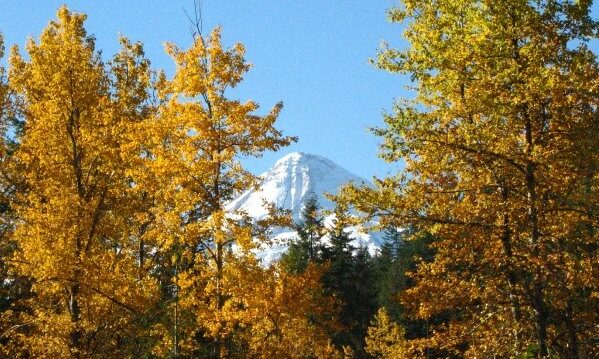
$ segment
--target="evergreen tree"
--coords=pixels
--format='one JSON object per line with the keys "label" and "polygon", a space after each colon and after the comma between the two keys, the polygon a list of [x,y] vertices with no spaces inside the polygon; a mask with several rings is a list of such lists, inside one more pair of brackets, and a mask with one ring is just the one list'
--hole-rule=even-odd
{"label": "evergreen tree", "polygon": [[296,224],[296,230],[298,234],[298,242],[308,251],[308,260],[318,262],[322,257],[322,252],[323,248],[322,239],[325,233],[324,220],[317,196],[313,193],[309,193],[306,197],[300,216],[300,222]]}
{"label": "evergreen tree", "polygon": [[376,294],[374,284],[374,272],[372,266],[372,260],[366,248],[356,248],[352,246],[349,227],[352,219],[345,206],[337,205],[333,212],[334,217],[331,224],[327,229],[327,234],[330,244],[323,256],[323,261],[329,266],[323,278],[324,290],[340,301],[341,309],[338,315],[338,321],[342,328],[334,336],[334,341],[339,347],[348,346],[352,348],[354,355],[361,357],[365,356],[364,345],[364,340],[369,322],[376,311]]}
{"label": "evergreen tree", "polygon": [[372,259],[366,247],[359,247],[356,251],[353,260],[351,281],[353,285],[350,288],[345,299],[348,317],[351,318],[350,334],[354,350],[360,357],[364,355],[365,338],[369,324],[377,309],[377,299],[375,287],[375,278],[372,263]]}
{"label": "evergreen tree", "polygon": [[297,237],[290,241],[287,252],[281,257],[281,261],[286,269],[293,273],[301,273],[306,269],[309,263],[322,263],[323,259],[323,252],[327,251],[322,242],[322,238],[325,233],[324,218],[317,197],[313,192],[307,195],[300,213],[298,222],[293,225],[297,233]]}
{"label": "evergreen tree", "polygon": [[404,239],[402,235],[402,231],[394,227],[390,227],[384,232],[383,243],[379,252],[373,259],[373,264],[376,280],[376,288],[379,307],[385,308],[387,314],[394,320],[398,320],[402,317],[399,300],[399,293],[406,288],[406,273],[401,270],[399,257],[408,258],[405,254],[401,253],[401,248],[404,244]]}
{"label": "evergreen tree", "polygon": [[299,274],[304,272],[308,266],[310,262],[309,254],[309,250],[300,242],[296,239],[292,239],[289,243],[287,251],[282,255],[280,261],[285,269],[289,272]]}
{"label": "evergreen tree", "polygon": [[[385,308],[387,314],[394,320],[399,321],[406,326],[410,319],[404,317],[400,297],[401,293],[415,284],[409,275],[416,270],[419,263],[424,263],[432,261],[434,257],[434,250],[431,246],[433,240],[433,236],[413,228],[401,229],[390,227],[384,233],[382,246],[377,256],[373,259],[376,276],[376,283],[379,306]],[[417,334],[408,330],[407,336],[413,336]]]}
{"label": "evergreen tree", "polygon": [[[339,327],[332,332],[333,341],[337,347],[351,348],[351,352],[359,357],[366,355],[364,349],[364,340],[368,325],[376,310],[376,294],[374,286],[374,274],[372,266],[372,260],[366,248],[356,248],[351,245],[349,226],[352,220],[345,206],[338,206],[334,209],[332,223],[326,227],[316,197],[312,194],[308,198],[300,216],[302,220],[295,225],[299,235],[296,241],[290,243],[289,250],[282,256],[281,261],[286,270],[295,273],[301,273],[310,265],[317,264],[325,269],[321,282],[325,293],[338,301],[339,308],[335,316],[335,321]],[[328,243],[324,243],[323,238],[328,239]]]}
{"label": "evergreen tree", "polygon": [[332,225],[326,229],[326,234],[329,240],[330,245],[324,253],[322,260],[328,267],[322,279],[324,287],[326,292],[340,301],[341,309],[338,315],[338,322],[342,326],[341,330],[334,335],[335,343],[339,346],[351,346],[354,352],[360,349],[360,337],[356,338],[354,336],[357,322],[356,315],[361,308],[362,302],[356,307],[354,300],[363,293],[355,292],[356,286],[356,278],[359,274],[356,269],[356,262],[354,259],[355,248],[351,245],[351,239],[347,230],[347,221],[348,217],[346,209],[338,205],[334,211],[334,217],[332,220]]}

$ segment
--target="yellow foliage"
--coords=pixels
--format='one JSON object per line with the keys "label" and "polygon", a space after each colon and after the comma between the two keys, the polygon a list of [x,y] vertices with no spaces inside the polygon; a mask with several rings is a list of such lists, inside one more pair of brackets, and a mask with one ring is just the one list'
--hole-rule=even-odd
{"label": "yellow foliage", "polygon": [[404,330],[396,323],[392,322],[384,308],[381,308],[376,315],[371,327],[368,328],[368,334],[366,338],[366,352],[381,359],[394,359],[411,358],[415,357],[409,349],[409,344],[405,337]]}
{"label": "yellow foliage", "polygon": [[256,263],[252,266],[247,265],[231,274],[232,284],[231,301],[238,312],[238,325],[240,329],[233,336],[246,348],[244,354],[249,357],[264,358],[340,358],[340,353],[332,346],[326,333],[327,325],[327,317],[333,313],[334,305],[330,298],[325,297],[320,284],[322,268],[311,264],[303,274],[290,274],[278,265],[267,268],[261,267]]}
{"label": "yellow foliage", "polygon": [[[239,280],[253,274],[263,276],[252,251],[260,244],[257,240],[268,226],[267,222],[255,223],[244,213],[228,211],[225,206],[234,196],[256,185],[256,178],[244,169],[239,162],[240,156],[260,156],[264,151],[275,150],[290,143],[296,139],[283,136],[273,125],[283,105],[277,104],[264,116],[257,115],[258,105],[251,100],[243,103],[226,97],[226,90],[236,86],[251,66],[244,59],[244,47],[238,44],[229,49],[222,48],[221,31],[218,27],[206,38],[198,36],[188,50],[182,50],[170,43],[165,46],[177,66],[173,79],[161,78],[157,84],[160,100],[155,114],[139,129],[137,141],[147,152],[133,176],[140,190],[154,195],[154,204],[150,212],[156,224],[147,234],[147,238],[158,246],[164,254],[173,256],[169,265],[175,273],[173,280],[174,298],[168,310],[176,328],[159,351],[164,353],[171,346],[191,355],[217,355],[224,357],[229,355],[233,332],[244,323],[242,303],[246,304],[240,291]],[[198,337],[210,343],[207,347],[198,342]]]}
{"label": "yellow foliage", "polygon": [[394,113],[385,116],[386,128],[373,130],[383,138],[382,157],[389,161],[405,161],[405,173],[377,181],[376,188],[347,187],[340,198],[386,226],[410,227],[434,235],[434,262],[421,264],[413,277],[417,284],[403,295],[403,301],[414,318],[424,320],[447,318],[432,326],[427,338],[414,342],[421,346],[468,357],[517,356],[535,346],[541,357],[555,351],[564,357],[591,357],[598,354],[592,338],[596,337],[599,303],[593,295],[599,286],[597,252],[599,140],[597,113],[599,94],[599,70],[595,56],[584,42],[596,32],[596,22],[589,17],[589,2],[471,1],[464,0],[436,1],[403,0],[403,5],[389,11],[390,20],[403,22],[409,47],[404,50],[384,48],[377,59],[378,67],[411,76],[415,98],[398,101]]}
{"label": "yellow foliage", "polygon": [[[172,79],[151,70],[142,45],[120,37],[121,50],[105,64],[84,27],[86,15],[72,12],[64,5],[38,38],[28,40],[24,57],[16,46],[11,51],[8,81],[0,66],[0,136],[5,140],[7,115],[15,116],[25,124],[10,157],[4,140],[0,147],[2,203],[10,202],[10,213],[1,212],[1,240],[8,238],[17,245],[10,260],[11,276],[32,287],[16,305],[0,314],[0,356],[54,358],[146,357],[151,356],[294,358],[341,358],[341,353],[332,345],[327,334],[335,303],[324,295],[320,284],[321,268],[311,266],[302,274],[289,274],[277,266],[263,267],[253,254],[259,246],[268,245],[268,234],[274,227],[290,223],[290,218],[271,207],[271,216],[256,222],[244,212],[230,210],[225,206],[234,196],[257,185],[257,179],[238,162],[245,156],[259,157],[265,152],[289,145],[296,138],[285,136],[273,126],[283,106],[279,103],[261,116],[256,102],[228,98],[225,91],[238,85],[251,66],[245,61],[243,45],[223,48],[219,27],[207,37],[198,36],[187,51],[167,43],[166,50],[177,66]],[[17,184],[20,188],[5,199],[4,189]],[[0,36],[0,56],[4,52]]]}
{"label": "yellow foliage", "polygon": [[61,7],[57,16],[42,33],[38,42],[32,39],[27,44],[28,60],[21,57],[16,46],[10,56],[10,86],[19,99],[20,111],[25,121],[25,129],[15,157],[25,169],[24,175],[27,191],[19,200],[17,209],[19,220],[13,237],[19,247],[14,257],[16,274],[31,278],[34,296],[28,303],[31,311],[22,318],[30,335],[23,339],[32,356],[39,357],[101,357],[108,351],[119,355],[127,350],[132,331],[139,335],[133,328],[133,321],[149,309],[156,294],[155,281],[146,275],[139,275],[135,238],[136,226],[130,219],[136,212],[136,199],[129,195],[128,163],[120,151],[130,138],[130,115],[136,113],[139,102],[123,96],[128,87],[117,76],[116,85],[120,90],[115,97],[110,92],[112,81],[94,48],[94,40],[87,35],[83,26],[85,15],[70,12],[66,7]]}

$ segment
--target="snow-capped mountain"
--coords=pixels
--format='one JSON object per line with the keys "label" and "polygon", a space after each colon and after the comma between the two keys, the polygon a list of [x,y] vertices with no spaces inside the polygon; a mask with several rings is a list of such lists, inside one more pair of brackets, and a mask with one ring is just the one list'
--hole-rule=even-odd
{"label": "snow-capped mountain", "polygon": [[231,210],[242,209],[256,219],[264,217],[267,213],[263,205],[264,201],[274,203],[277,207],[291,210],[294,219],[298,221],[304,201],[311,193],[315,194],[321,207],[325,209],[333,209],[333,203],[322,195],[326,193],[336,194],[341,186],[350,181],[357,183],[368,183],[362,178],[352,174],[327,158],[317,155],[300,152],[294,152],[278,160],[270,170],[260,176],[261,180],[259,189],[247,191],[231,202],[228,206]]}
{"label": "snow-capped mountain", "polygon": [[[299,220],[303,205],[308,196],[315,195],[321,208],[328,210],[334,209],[334,204],[323,193],[336,194],[343,185],[349,182],[353,182],[357,184],[368,183],[365,179],[351,173],[327,158],[318,155],[299,152],[295,152],[285,156],[276,162],[270,170],[260,176],[260,185],[258,189],[246,191],[227,205],[229,210],[242,210],[255,219],[260,219],[267,215],[267,210],[263,203],[273,203],[278,207],[291,211],[295,221]],[[258,255],[267,262],[277,259],[287,248],[287,241],[295,236],[295,232],[287,230],[282,230],[275,233],[279,244],[261,251]],[[367,246],[372,252],[380,246],[380,233],[360,234],[357,229],[351,228],[351,235],[354,239],[353,246]],[[324,221],[329,223],[333,219],[329,217]]]}

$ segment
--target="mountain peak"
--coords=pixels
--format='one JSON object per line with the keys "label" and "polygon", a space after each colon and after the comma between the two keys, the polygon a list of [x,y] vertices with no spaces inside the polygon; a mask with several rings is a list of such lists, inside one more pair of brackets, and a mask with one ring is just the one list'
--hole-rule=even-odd
{"label": "mountain peak", "polygon": [[[321,208],[329,210],[334,208],[334,203],[324,196],[325,193],[337,194],[340,188],[348,182],[359,183],[369,183],[362,178],[349,172],[345,169],[327,158],[319,155],[302,152],[293,152],[281,158],[266,172],[260,176],[259,188],[246,191],[226,206],[229,211],[242,210],[255,219],[261,219],[269,215],[264,203],[273,203],[276,207],[291,211],[294,221],[299,221],[303,206],[308,196],[315,195]],[[270,263],[280,257],[287,249],[287,244],[290,239],[296,237],[296,233],[290,229],[281,228],[273,233],[274,237],[280,242],[272,247],[264,248],[256,253],[265,263]],[[372,253],[380,246],[381,238],[378,233],[365,234],[352,227],[351,231],[352,245],[367,247]],[[328,216],[324,221],[329,226],[332,216]]]}
{"label": "mountain peak", "polygon": [[364,179],[349,172],[345,169],[327,158],[319,155],[302,152],[294,152],[286,155],[277,161],[271,169],[260,176],[260,187],[256,190],[250,190],[244,193],[230,203],[227,208],[234,210],[240,209],[245,211],[253,217],[258,219],[268,215],[263,202],[273,203],[278,207],[292,211],[294,219],[298,219],[304,202],[307,196],[312,194],[316,196],[321,207],[325,209],[332,209],[334,204],[323,195],[327,193],[336,194],[341,187],[348,182],[367,183]]}
{"label": "mountain peak", "polygon": [[274,167],[286,163],[293,163],[311,161],[329,162],[333,163],[332,161],[325,157],[315,154],[300,151],[296,151],[288,154],[279,159],[275,164]]}

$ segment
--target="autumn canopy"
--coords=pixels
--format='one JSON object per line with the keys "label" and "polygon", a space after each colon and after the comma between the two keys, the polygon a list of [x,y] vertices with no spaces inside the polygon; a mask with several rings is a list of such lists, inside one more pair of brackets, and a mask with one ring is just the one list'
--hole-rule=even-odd
{"label": "autumn canopy", "polygon": [[[266,219],[256,220],[243,211],[227,210],[226,204],[261,181],[244,167],[243,159],[282,149],[298,140],[276,128],[282,102],[264,109],[252,100],[239,100],[229,95],[250,69],[243,45],[223,46],[220,27],[206,35],[196,31],[188,48],[164,44],[176,68],[172,76],[152,67],[141,44],[121,36],[119,52],[105,59],[85,29],[86,15],[63,7],[38,37],[30,39],[23,50],[13,46],[0,75],[0,358],[592,358],[599,355],[599,65],[587,42],[599,35],[599,25],[590,15],[591,1],[405,1],[388,12],[390,21],[403,24],[407,48],[383,47],[374,62],[380,69],[410,76],[413,97],[399,100],[385,118],[385,127],[372,129],[381,141],[381,158],[406,165],[400,173],[374,181],[374,186],[347,184],[334,198],[337,208],[324,214],[314,196],[306,202],[298,224],[283,210],[272,207]],[[280,261],[266,265],[256,257],[256,248],[271,245],[273,229],[289,227],[298,232]],[[385,241],[377,254],[353,247],[348,228],[362,223],[385,232]],[[0,34],[0,58],[5,53]]]}

